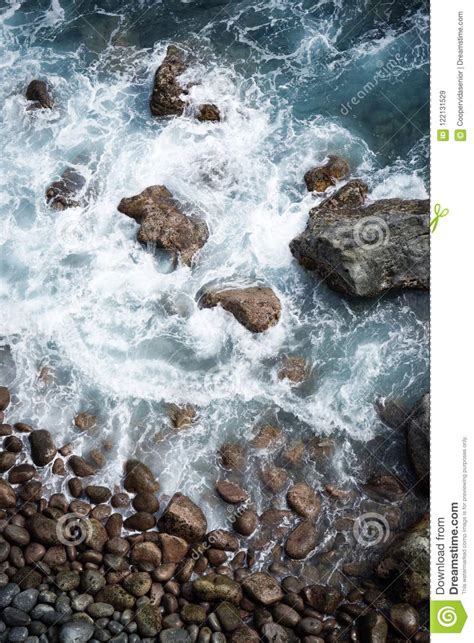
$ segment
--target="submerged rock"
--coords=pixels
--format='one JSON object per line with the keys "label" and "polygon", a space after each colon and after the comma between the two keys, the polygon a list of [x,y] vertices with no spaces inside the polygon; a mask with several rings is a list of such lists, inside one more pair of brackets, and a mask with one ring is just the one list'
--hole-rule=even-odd
{"label": "submerged rock", "polygon": [[308,367],[305,358],[294,356],[286,356],[278,372],[278,378],[281,380],[289,380],[291,383],[296,384],[303,382],[308,376]]}
{"label": "submerged rock", "polygon": [[305,174],[304,178],[308,191],[324,192],[330,187],[336,185],[336,180],[340,180],[349,177],[350,169],[348,162],[344,159],[334,155],[330,155],[326,164],[311,169]]}
{"label": "submerged rock", "polygon": [[49,206],[58,210],[63,210],[72,207],[78,207],[80,204],[79,196],[85,185],[86,181],[82,174],[73,168],[67,168],[58,180],[52,183],[46,190],[46,200]]}
{"label": "submerged rock", "polygon": [[300,560],[306,558],[312,550],[316,547],[317,541],[317,531],[313,524],[309,521],[302,521],[290,534],[285,545],[285,552],[290,558]]}
{"label": "submerged rock", "polygon": [[220,306],[232,314],[241,324],[254,333],[264,332],[279,322],[281,311],[281,302],[270,287],[249,287],[247,288],[208,292],[204,294],[200,301],[200,306],[204,308],[211,308]]}
{"label": "submerged rock", "polygon": [[315,519],[319,514],[321,506],[321,501],[313,489],[305,482],[298,482],[288,490],[287,497],[287,502],[291,509],[301,516],[308,519]]}
{"label": "submerged rock", "polygon": [[256,436],[250,442],[251,446],[260,449],[275,448],[282,445],[284,441],[284,436],[282,430],[278,427],[270,425],[264,425],[258,429]]}
{"label": "submerged rock", "polygon": [[219,451],[220,462],[224,468],[231,469],[235,469],[239,471],[244,471],[246,464],[246,451],[244,447],[237,443],[227,443],[222,445]]}
{"label": "submerged rock", "polygon": [[188,404],[188,405],[179,406],[172,403],[169,408],[169,416],[172,424],[175,429],[180,430],[188,427],[192,425],[195,421],[197,417],[197,412],[194,406]]}
{"label": "submerged rock", "polygon": [[140,225],[137,240],[144,244],[150,243],[180,257],[184,264],[190,265],[194,256],[208,240],[208,229],[205,222],[197,218],[188,216],[183,213],[179,204],[165,186],[149,186],[139,194],[132,197],[122,199],[118,207],[119,211],[136,220]]}
{"label": "submerged rock", "polygon": [[179,76],[187,69],[186,57],[183,50],[174,45],[168,46],[165,58],[155,73],[153,89],[150,101],[150,108],[153,115],[159,117],[181,115],[185,107],[185,101],[182,100],[182,95],[187,93],[187,89],[179,83]]}
{"label": "submerged rock", "polygon": [[221,498],[226,502],[233,504],[238,504],[247,500],[248,500],[249,496],[248,492],[235,483],[227,480],[221,480],[216,483],[216,489]]}
{"label": "submerged rock", "polygon": [[407,454],[419,482],[418,487],[425,495],[429,495],[430,475],[430,395],[426,394],[416,406],[406,423],[406,438]]}
{"label": "submerged rock", "polygon": [[360,181],[351,181],[334,195],[312,210],[306,229],[290,243],[290,248],[297,261],[306,268],[314,271],[333,289],[344,294],[367,297],[375,297],[391,289],[411,289],[428,290],[429,283],[429,200],[384,199],[364,205],[367,186]]}
{"label": "submerged rock", "polygon": [[150,469],[144,464],[137,460],[131,459],[126,462],[125,467],[125,473],[124,488],[131,493],[146,493],[155,494],[159,489],[159,485]]}
{"label": "submerged rock", "polygon": [[34,101],[32,107],[50,109],[53,107],[53,101],[50,95],[46,82],[41,80],[32,80],[29,84],[26,90],[26,98],[30,101]]}

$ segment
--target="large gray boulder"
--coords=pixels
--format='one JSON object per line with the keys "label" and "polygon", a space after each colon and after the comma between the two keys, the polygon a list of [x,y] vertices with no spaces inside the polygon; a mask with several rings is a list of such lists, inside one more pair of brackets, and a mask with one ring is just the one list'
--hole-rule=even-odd
{"label": "large gray boulder", "polygon": [[367,186],[359,179],[348,183],[317,207],[310,211],[310,216],[306,230],[290,242],[290,249],[301,265],[316,272],[333,289],[344,294],[367,297],[375,297],[391,289],[411,289],[428,290],[429,283],[429,200],[415,200],[387,199],[366,203]]}

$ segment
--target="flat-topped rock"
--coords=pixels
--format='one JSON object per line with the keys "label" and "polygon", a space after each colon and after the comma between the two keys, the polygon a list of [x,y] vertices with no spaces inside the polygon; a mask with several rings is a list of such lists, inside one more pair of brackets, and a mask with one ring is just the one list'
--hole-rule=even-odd
{"label": "flat-topped rock", "polygon": [[344,294],[366,297],[375,297],[391,289],[410,289],[427,290],[429,286],[429,200],[384,199],[365,204],[367,188],[363,182],[355,180],[347,184],[311,212],[306,229],[290,243],[290,249],[301,265],[317,274],[331,288]]}
{"label": "flat-topped rock", "polygon": [[205,292],[199,303],[202,308],[212,308],[218,306],[229,312],[245,327],[252,332],[257,333],[264,332],[278,323],[281,313],[281,302],[270,287],[256,287],[240,288]]}
{"label": "flat-topped rock", "polygon": [[263,572],[258,572],[248,577],[242,582],[242,586],[245,592],[249,595],[251,599],[256,601],[264,605],[270,605],[279,601],[283,598],[283,592],[277,580],[272,576]]}

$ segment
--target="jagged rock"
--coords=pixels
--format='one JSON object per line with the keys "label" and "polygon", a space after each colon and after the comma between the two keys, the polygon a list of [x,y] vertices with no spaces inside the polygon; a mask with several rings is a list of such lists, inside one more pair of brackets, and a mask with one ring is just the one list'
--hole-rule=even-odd
{"label": "jagged rock", "polygon": [[137,240],[144,244],[150,243],[180,257],[184,264],[190,265],[194,256],[206,242],[208,238],[208,229],[206,224],[203,220],[185,215],[182,210],[180,205],[166,187],[157,185],[148,187],[139,194],[132,197],[123,198],[117,208],[120,212],[132,218],[140,224]]}
{"label": "jagged rock", "polygon": [[283,380],[288,379],[291,383],[296,384],[303,382],[307,378],[308,372],[308,367],[305,358],[294,356],[286,356],[283,361],[280,369],[278,372],[278,379]]}
{"label": "jagged rock", "polygon": [[211,308],[220,306],[230,313],[245,327],[252,332],[257,333],[264,332],[279,322],[281,311],[281,302],[270,287],[249,287],[245,288],[205,292],[199,303],[202,308]]}
{"label": "jagged rock", "polygon": [[256,436],[250,442],[251,446],[260,449],[280,447],[284,440],[284,436],[282,431],[280,428],[269,425],[264,425],[258,429]]}
{"label": "jagged rock", "polygon": [[179,115],[183,113],[185,107],[185,103],[180,96],[187,93],[187,89],[179,83],[179,77],[187,68],[185,52],[174,45],[168,46],[165,58],[155,73],[153,89],[152,95],[150,101],[150,108],[153,115],[159,117]]}
{"label": "jagged rock", "polygon": [[97,427],[97,417],[91,413],[85,412],[80,412],[74,419],[74,424],[76,428],[82,431],[89,431]]}
{"label": "jagged rock", "polygon": [[220,122],[221,118],[219,109],[216,105],[212,104],[203,104],[199,106],[197,119],[202,122]]}
{"label": "jagged rock", "polygon": [[180,430],[191,426],[196,419],[197,415],[195,407],[191,405],[186,405],[180,406],[173,404],[169,406],[169,416],[172,424],[175,429]]}
{"label": "jagged rock", "polygon": [[172,535],[178,536],[191,543],[202,541],[207,531],[207,521],[201,509],[187,497],[181,494],[177,493],[171,499],[164,513],[158,523],[160,530]]}
{"label": "jagged rock", "polygon": [[419,482],[418,487],[425,495],[429,495],[430,478],[430,395],[426,394],[416,406],[406,423],[406,442],[408,457],[411,463],[417,478]]}
{"label": "jagged rock", "polygon": [[330,155],[326,164],[311,169],[305,174],[304,178],[308,191],[324,192],[330,187],[336,185],[336,180],[340,180],[348,177],[350,170],[348,162],[344,159],[334,155]]}
{"label": "jagged rock", "polygon": [[246,450],[242,445],[235,443],[227,443],[222,445],[219,451],[220,460],[223,467],[229,469],[235,469],[239,471],[243,471],[246,464]]}
{"label": "jagged rock", "polygon": [[51,109],[53,106],[53,101],[50,95],[46,82],[41,80],[32,80],[29,84],[26,90],[26,98],[30,101],[34,101],[33,107]]}
{"label": "jagged rock", "polygon": [[84,177],[78,171],[73,168],[67,168],[58,180],[54,182],[47,188],[46,195],[46,201],[53,209],[62,210],[72,207],[76,207],[80,205],[78,198],[85,185],[86,181]]}
{"label": "jagged rock", "polygon": [[306,230],[290,242],[290,249],[297,260],[306,268],[314,271],[333,289],[344,294],[367,297],[375,297],[391,289],[411,289],[428,290],[429,283],[429,200],[384,199],[364,205],[367,188],[361,181],[352,181],[311,211]]}

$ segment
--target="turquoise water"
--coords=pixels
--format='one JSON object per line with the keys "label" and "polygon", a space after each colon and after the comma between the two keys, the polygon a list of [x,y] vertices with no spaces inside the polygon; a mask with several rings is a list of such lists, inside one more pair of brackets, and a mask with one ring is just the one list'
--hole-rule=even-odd
{"label": "turquoise water", "polygon": [[[0,203],[0,334],[3,347],[0,381],[11,386],[16,398],[11,416],[51,430],[59,443],[70,439],[86,451],[98,437],[78,436],[71,420],[84,409],[99,416],[101,438],[114,440],[113,463],[103,475],[113,481],[124,459],[134,452],[154,468],[166,493],[181,489],[211,502],[216,449],[228,439],[246,441],[261,422],[278,422],[290,436],[332,435],[339,446],[332,470],[325,473],[308,467],[304,474],[319,485],[330,481],[350,484],[364,476],[364,446],[384,433],[372,406],[378,395],[394,395],[413,403],[428,387],[428,295],[420,293],[391,294],[374,301],[349,301],[332,292],[296,264],[289,251],[288,242],[305,227],[308,212],[319,200],[306,192],[302,178],[306,170],[332,152],[349,158],[354,174],[369,182],[374,197],[426,198],[428,189],[428,19],[426,2],[326,2],[259,0],[252,2],[20,2],[2,2],[1,137],[4,142]],[[194,267],[173,270],[167,258],[149,253],[135,243],[136,224],[116,211],[119,200],[153,184],[163,184],[208,222],[211,234]],[[188,46],[196,58],[186,77],[197,82],[191,92],[191,103],[216,102],[225,117],[220,125],[199,124],[190,117],[158,122],[149,115],[148,103],[153,75],[170,41]],[[198,310],[195,295],[208,286],[255,283],[271,284],[283,302],[280,325],[263,335],[253,336],[222,310]],[[49,210],[44,201],[45,187],[71,164],[87,177],[87,205],[60,213]],[[309,383],[293,389],[275,376],[280,359],[287,354],[306,356],[313,369]],[[34,77],[48,79],[57,105],[53,111],[28,112],[23,91]],[[171,431],[166,409],[171,403],[196,405],[199,415],[196,425],[177,435]],[[398,471],[404,466],[396,444],[383,455]]]}

